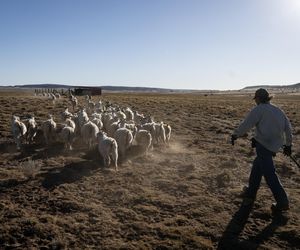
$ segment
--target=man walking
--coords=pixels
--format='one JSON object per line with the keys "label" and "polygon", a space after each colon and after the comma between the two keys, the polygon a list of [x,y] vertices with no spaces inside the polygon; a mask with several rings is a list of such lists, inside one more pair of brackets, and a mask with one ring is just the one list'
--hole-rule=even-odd
{"label": "man walking", "polygon": [[254,99],[257,105],[257,106],[252,109],[245,119],[233,133],[231,137],[232,143],[239,137],[243,136],[246,133],[252,128],[255,127],[255,134],[253,140],[253,147],[255,147],[257,155],[253,163],[249,179],[249,184],[244,193],[243,205],[252,205],[254,201],[261,182],[262,176],[264,176],[267,184],[271,190],[276,201],[271,207],[274,212],[281,212],[289,209],[289,201],[286,193],[276,173],[272,157],[274,157],[281,147],[283,146],[283,151],[285,155],[290,156],[291,152],[292,138],[291,125],[288,119],[282,110],[270,103],[271,98],[272,99],[266,89],[260,88],[255,93]]}

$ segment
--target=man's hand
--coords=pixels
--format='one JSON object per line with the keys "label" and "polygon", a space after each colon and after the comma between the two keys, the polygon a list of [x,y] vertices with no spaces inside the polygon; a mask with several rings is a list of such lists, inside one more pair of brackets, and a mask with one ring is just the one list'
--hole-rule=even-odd
{"label": "man's hand", "polygon": [[251,138],[251,146],[252,148],[256,148],[256,142],[257,142],[255,138]]}
{"label": "man's hand", "polygon": [[234,145],[235,139],[236,141],[238,137],[237,136],[237,135],[232,134],[231,137],[231,144]]}
{"label": "man's hand", "polygon": [[284,145],[283,148],[283,154],[286,156],[291,156],[292,151],[291,146],[288,146]]}

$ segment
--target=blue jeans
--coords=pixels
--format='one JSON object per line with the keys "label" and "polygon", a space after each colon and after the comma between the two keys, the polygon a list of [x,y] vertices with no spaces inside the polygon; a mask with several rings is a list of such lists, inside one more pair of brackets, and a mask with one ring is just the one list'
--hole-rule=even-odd
{"label": "blue jeans", "polygon": [[286,193],[275,171],[274,163],[272,158],[274,153],[268,150],[264,147],[258,142],[256,142],[256,150],[257,156],[254,161],[249,179],[249,186],[247,192],[247,196],[255,198],[257,192],[260,186],[262,176],[264,176],[267,184],[271,190],[276,201],[279,206],[284,206],[290,204]]}

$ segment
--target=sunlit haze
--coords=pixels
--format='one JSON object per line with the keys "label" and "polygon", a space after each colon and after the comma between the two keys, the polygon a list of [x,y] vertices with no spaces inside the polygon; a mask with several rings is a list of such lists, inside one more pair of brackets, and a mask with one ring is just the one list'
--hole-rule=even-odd
{"label": "sunlit haze", "polygon": [[287,85],[300,82],[300,0],[227,0],[153,0],[149,1],[135,0],[43,0],[1,0],[0,5],[0,85],[9,85],[53,83],[76,85],[98,85],[154,87],[180,89],[213,89],[218,90],[239,89],[252,85]]}

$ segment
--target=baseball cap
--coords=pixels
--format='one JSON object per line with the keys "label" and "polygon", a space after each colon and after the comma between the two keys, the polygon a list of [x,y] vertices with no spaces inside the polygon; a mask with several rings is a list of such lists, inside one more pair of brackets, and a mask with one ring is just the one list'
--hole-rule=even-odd
{"label": "baseball cap", "polygon": [[255,95],[253,99],[257,98],[258,97],[262,102],[269,101],[273,98],[271,96],[270,98],[268,91],[266,89],[262,88],[261,88],[257,90],[256,89]]}

